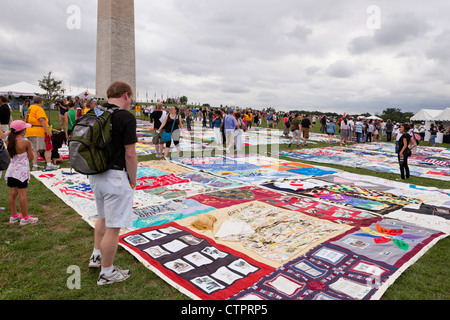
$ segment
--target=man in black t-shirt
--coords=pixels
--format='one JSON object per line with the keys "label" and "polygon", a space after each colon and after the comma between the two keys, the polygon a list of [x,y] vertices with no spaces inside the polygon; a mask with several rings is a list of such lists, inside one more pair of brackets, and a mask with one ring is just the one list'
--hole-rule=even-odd
{"label": "man in black t-shirt", "polygon": [[8,100],[4,95],[0,96],[0,122],[3,132],[5,132],[9,131],[9,125],[11,117],[11,110],[8,104]]}
{"label": "man in black t-shirt", "polygon": [[135,145],[137,141],[136,126],[136,118],[128,111],[131,104],[133,93],[132,87],[123,82],[113,82],[107,90],[108,103],[102,106],[108,108],[119,107],[121,111],[115,111],[112,116],[112,142],[115,156],[112,169],[100,174],[89,177],[90,185],[95,197],[98,216],[95,226],[94,250],[90,259],[89,268],[102,268],[96,285],[103,285],[123,281],[130,277],[130,271],[121,269],[113,264],[118,245],[120,229],[130,227],[131,223],[134,190],[136,186],[137,168],[137,155]]}
{"label": "man in black t-shirt", "polygon": [[303,141],[302,145],[305,146],[307,145],[306,141],[309,137],[309,133],[312,128],[311,122],[310,119],[311,115],[309,115],[301,120],[301,128],[303,137]]}
{"label": "man in black t-shirt", "polygon": [[326,133],[327,120],[327,116],[325,115],[324,114],[320,120],[321,126],[321,130],[320,128],[321,133]]}
{"label": "man in black t-shirt", "polygon": [[161,132],[157,132],[157,131],[161,126],[161,119],[163,115],[162,107],[162,103],[158,103],[156,107],[156,110],[151,113],[150,117],[153,121],[154,125],[154,129],[152,143],[155,145],[156,155],[159,158],[163,157],[164,144],[165,144],[162,140],[162,130]]}

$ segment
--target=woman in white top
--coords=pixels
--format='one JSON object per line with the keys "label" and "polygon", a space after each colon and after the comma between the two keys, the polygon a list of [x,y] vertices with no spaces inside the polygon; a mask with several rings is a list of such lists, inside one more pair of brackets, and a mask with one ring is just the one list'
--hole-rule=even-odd
{"label": "woman in white top", "polygon": [[345,142],[346,147],[347,145],[350,129],[350,127],[347,121],[347,119],[343,119],[341,122],[340,129],[341,130],[340,137],[340,143],[342,146]]}
{"label": "woman in white top", "polygon": [[242,131],[243,125],[243,124],[240,112],[236,112],[235,115],[236,120],[238,124],[238,125],[235,131],[235,141],[236,151],[242,151],[242,137],[243,129]]}
{"label": "woman in white top", "polygon": [[[5,141],[8,135],[9,135],[10,131],[3,132],[3,131],[0,127],[0,144],[4,143],[3,142],[4,139]],[[0,206],[0,211],[5,211],[5,208]],[[2,173],[2,172],[1,170],[0,173],[0,177]],[[6,149],[6,144],[5,147]]]}
{"label": "woman in white top", "polygon": [[[27,206],[27,192],[28,182],[30,178],[30,168],[29,161],[33,160],[34,155],[32,150],[30,141],[22,139],[24,138],[27,128],[32,126],[20,120],[17,120],[12,122],[10,126],[11,131],[8,137],[8,151],[11,158],[11,161],[5,175],[5,179],[10,190],[9,202],[11,212],[10,223],[15,223],[20,221],[20,225],[33,224],[37,222],[38,218],[28,215]],[[21,214],[17,213],[16,202],[18,196],[19,199]]]}

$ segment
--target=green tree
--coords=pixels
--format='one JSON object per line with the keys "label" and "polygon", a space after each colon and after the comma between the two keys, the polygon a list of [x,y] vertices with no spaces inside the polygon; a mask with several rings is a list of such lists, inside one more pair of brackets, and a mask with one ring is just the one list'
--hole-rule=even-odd
{"label": "green tree", "polygon": [[52,77],[52,72],[50,71],[47,76],[46,76],[41,80],[39,80],[39,85],[42,89],[46,91],[46,93],[39,96],[43,97],[44,103],[48,107],[46,108],[50,109],[50,103],[62,98],[64,93],[64,90],[62,86],[62,81],[57,80]]}
{"label": "green tree", "polygon": [[187,104],[188,100],[188,97],[184,96],[183,95],[180,99],[180,103],[183,104]]}
{"label": "green tree", "polygon": [[404,122],[409,121],[409,120],[413,115],[413,113],[409,112],[402,112],[401,109],[397,108],[388,108],[384,110],[383,110],[382,114],[379,116],[385,121],[389,119],[396,122]]}

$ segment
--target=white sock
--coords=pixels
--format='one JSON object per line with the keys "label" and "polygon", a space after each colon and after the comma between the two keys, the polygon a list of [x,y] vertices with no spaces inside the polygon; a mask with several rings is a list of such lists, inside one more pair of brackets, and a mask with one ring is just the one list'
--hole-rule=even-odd
{"label": "white sock", "polygon": [[50,163],[47,163],[47,167],[48,166],[52,163],[48,162]]}
{"label": "white sock", "polygon": [[100,255],[101,257],[101,251],[98,249],[96,249],[94,248],[92,255]]}
{"label": "white sock", "polygon": [[111,274],[112,274],[113,270],[114,270],[114,266],[111,266],[107,268],[103,268],[102,266],[101,270],[101,274],[103,274],[107,276]]}

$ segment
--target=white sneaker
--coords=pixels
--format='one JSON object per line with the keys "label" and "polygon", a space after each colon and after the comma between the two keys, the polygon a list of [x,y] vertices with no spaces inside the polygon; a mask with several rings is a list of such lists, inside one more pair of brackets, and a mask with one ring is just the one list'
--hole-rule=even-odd
{"label": "white sneaker", "polygon": [[60,166],[52,164],[53,163],[51,163],[47,165],[46,170],[56,170],[60,168]]}
{"label": "white sneaker", "polygon": [[101,257],[100,255],[96,255],[92,254],[91,257],[89,261],[89,268],[100,268],[101,266]]}
{"label": "white sneaker", "polygon": [[32,168],[33,171],[42,170],[44,169],[44,167],[39,165],[33,165]]}
{"label": "white sneaker", "polygon": [[10,219],[10,223],[13,224],[20,221],[22,219],[22,215],[21,213],[16,216],[18,217],[15,217],[11,216]]}
{"label": "white sneaker", "polygon": [[29,224],[33,224],[37,223],[39,219],[38,218],[33,216],[34,215],[29,215],[28,214],[27,219],[21,218],[20,222],[20,226],[28,225]]}
{"label": "white sneaker", "polygon": [[101,286],[102,285],[113,284],[111,283],[121,282],[127,279],[131,276],[131,274],[129,270],[122,270],[118,267],[114,266],[114,270],[113,271],[110,275],[106,276],[105,274],[100,274],[99,279],[98,277],[97,285]]}

